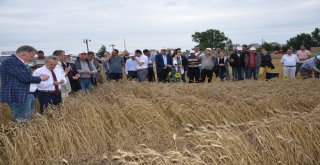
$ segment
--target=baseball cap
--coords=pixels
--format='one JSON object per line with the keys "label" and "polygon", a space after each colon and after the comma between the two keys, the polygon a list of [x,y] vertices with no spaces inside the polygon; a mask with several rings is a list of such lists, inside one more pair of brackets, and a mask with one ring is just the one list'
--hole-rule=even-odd
{"label": "baseball cap", "polygon": [[251,47],[250,50],[251,51],[256,51],[256,48],[255,47]]}
{"label": "baseball cap", "polygon": [[236,49],[240,51],[242,51],[242,49],[243,51],[242,46],[238,46]]}

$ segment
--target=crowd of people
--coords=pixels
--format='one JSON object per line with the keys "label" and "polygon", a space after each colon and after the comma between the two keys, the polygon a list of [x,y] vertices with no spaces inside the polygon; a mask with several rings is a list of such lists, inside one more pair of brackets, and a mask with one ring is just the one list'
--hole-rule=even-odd
{"label": "crowd of people", "polygon": [[[104,79],[117,81],[126,77],[129,81],[148,82],[182,82],[197,83],[212,82],[213,74],[222,81],[228,80],[239,81],[247,79],[251,79],[258,80],[259,75],[264,75],[274,68],[271,56],[263,47],[259,53],[255,47],[248,48],[247,44],[239,47],[228,57],[225,51],[219,48],[213,49],[207,47],[204,51],[200,51],[199,47],[195,47],[183,54],[181,49],[176,49],[172,54],[167,52],[167,49],[161,49],[160,52],[154,53],[147,49],[143,50],[137,50],[131,54],[125,50],[122,57],[116,48],[110,53],[107,51],[102,59],[97,58],[95,52],[80,53],[76,60],[74,60],[62,50],[57,50],[53,52],[51,56],[45,57],[43,51],[38,51],[34,48],[30,46],[22,46],[17,49],[15,54],[3,62],[0,66],[1,87],[0,96],[1,102],[6,103],[11,107],[14,119],[29,120],[35,108],[35,99],[38,99],[40,106],[40,113],[43,114],[46,107],[50,105],[59,105],[65,97],[71,95],[80,90],[87,91],[103,82]],[[287,54],[283,55],[281,59],[284,77],[289,77],[294,80],[299,71],[303,79],[311,78],[314,72],[315,77],[319,79],[320,71],[320,54],[313,57],[310,52],[302,45],[300,50],[294,55],[292,49],[288,49]],[[35,68],[30,68],[28,64],[32,60],[35,64]],[[36,53],[38,58],[34,60]]]}

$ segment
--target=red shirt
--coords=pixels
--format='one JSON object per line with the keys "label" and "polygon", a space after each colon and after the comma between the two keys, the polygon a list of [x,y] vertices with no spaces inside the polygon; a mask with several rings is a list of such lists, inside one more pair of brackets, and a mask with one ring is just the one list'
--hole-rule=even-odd
{"label": "red shirt", "polygon": [[249,62],[248,67],[251,68],[255,68],[255,54],[250,54],[249,57]]}

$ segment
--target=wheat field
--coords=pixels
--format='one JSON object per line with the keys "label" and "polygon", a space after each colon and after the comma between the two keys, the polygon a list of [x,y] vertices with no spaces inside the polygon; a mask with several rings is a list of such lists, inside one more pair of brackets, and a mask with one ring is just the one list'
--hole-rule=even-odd
{"label": "wheat field", "polygon": [[269,80],[271,81],[216,82],[209,84],[186,84],[182,83],[170,84],[142,84],[126,81],[105,83],[88,94],[80,93],[73,97],[67,99],[60,108],[50,107],[45,116],[35,115],[33,120],[27,124],[3,124],[10,114],[7,108],[3,108],[0,117],[2,124],[0,135],[0,164],[96,164],[100,165],[107,164],[188,164],[192,165],[203,164],[320,164],[320,99],[319,90],[320,86],[318,80],[297,81],[285,80]]}

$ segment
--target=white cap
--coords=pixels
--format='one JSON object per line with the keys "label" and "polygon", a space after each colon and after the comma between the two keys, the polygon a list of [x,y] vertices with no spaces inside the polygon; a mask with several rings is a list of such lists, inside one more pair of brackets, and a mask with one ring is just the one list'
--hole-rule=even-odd
{"label": "white cap", "polygon": [[135,54],[130,54],[129,57],[131,57],[135,56]]}
{"label": "white cap", "polygon": [[318,54],[315,58],[319,60],[320,60],[320,54]]}
{"label": "white cap", "polygon": [[206,48],[206,50],[211,50],[209,51],[213,50],[210,48]]}
{"label": "white cap", "polygon": [[195,54],[195,51],[194,50],[190,50],[189,54],[190,53],[191,54]]}
{"label": "white cap", "polygon": [[251,47],[250,50],[251,51],[256,51],[256,48],[255,47]]}
{"label": "white cap", "polygon": [[242,46],[238,46],[236,49],[240,51],[242,51],[242,49],[243,51]]}

